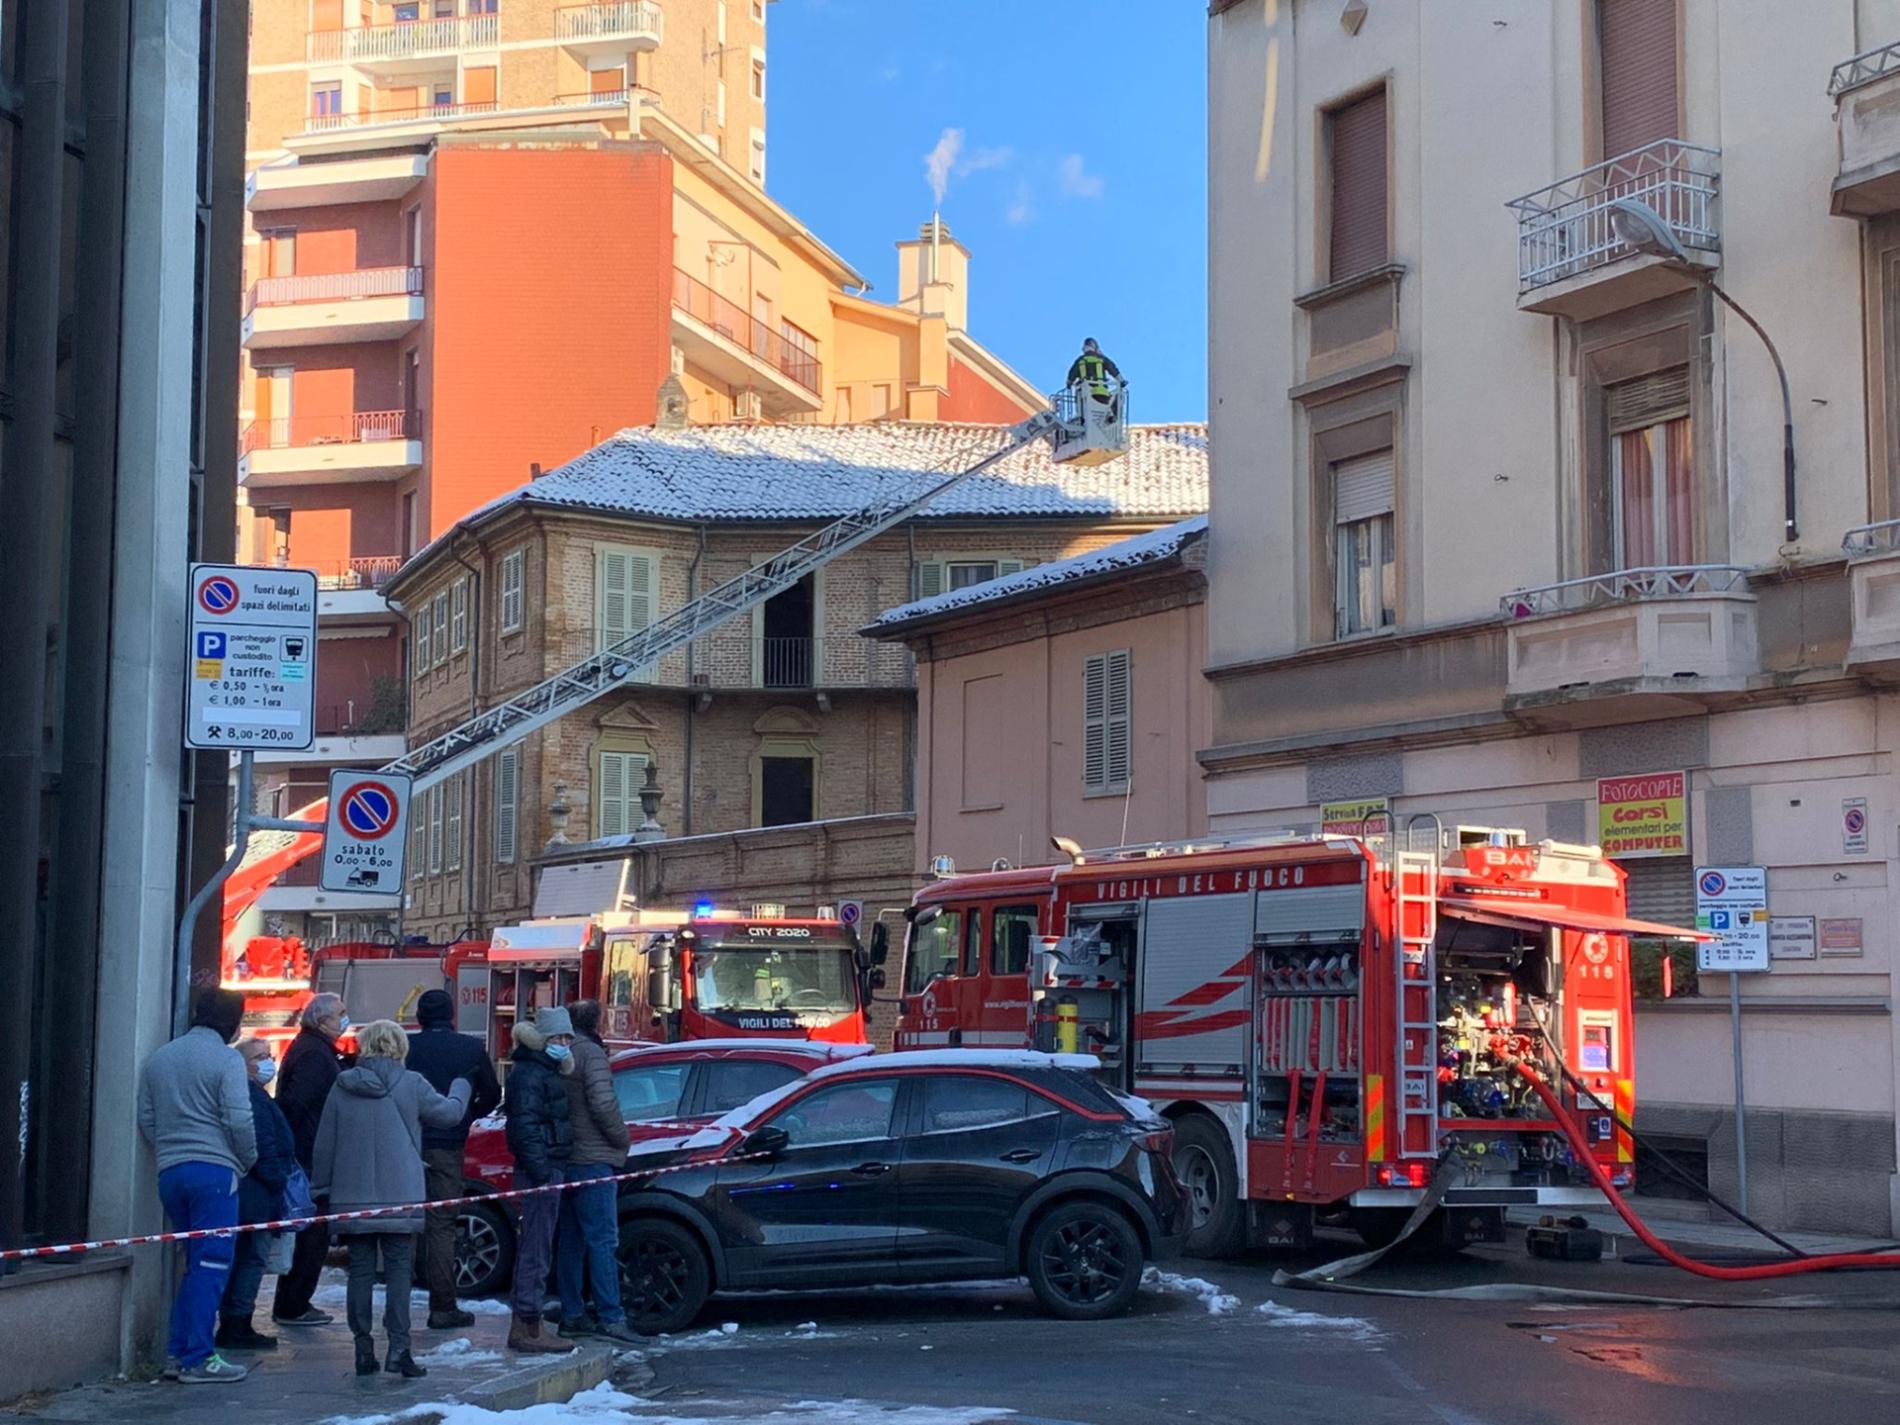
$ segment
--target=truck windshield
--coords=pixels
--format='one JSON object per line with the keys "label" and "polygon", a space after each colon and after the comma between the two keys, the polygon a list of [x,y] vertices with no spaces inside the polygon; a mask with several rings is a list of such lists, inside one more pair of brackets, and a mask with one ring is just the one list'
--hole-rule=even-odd
{"label": "truck windshield", "polygon": [[703,945],[693,956],[695,990],[701,1010],[766,1010],[849,1011],[857,1008],[856,969],[850,949],[840,946],[765,947],[749,945]]}

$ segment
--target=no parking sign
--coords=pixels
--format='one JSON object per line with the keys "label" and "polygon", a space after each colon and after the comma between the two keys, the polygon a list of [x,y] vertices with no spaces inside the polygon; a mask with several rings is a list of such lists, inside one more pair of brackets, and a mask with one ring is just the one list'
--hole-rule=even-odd
{"label": "no parking sign", "polygon": [[403,885],[406,827],[412,780],[406,775],[343,769],[331,772],[321,871],[321,888],[333,891],[395,895]]}

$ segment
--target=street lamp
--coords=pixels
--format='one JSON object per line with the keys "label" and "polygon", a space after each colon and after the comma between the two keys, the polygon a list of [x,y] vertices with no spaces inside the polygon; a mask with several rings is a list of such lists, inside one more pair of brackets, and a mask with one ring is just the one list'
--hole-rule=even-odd
{"label": "street lamp", "polygon": [[1667,222],[1649,204],[1625,197],[1609,204],[1610,223],[1617,239],[1639,253],[1654,257],[1684,272],[1713,293],[1760,337],[1773,363],[1779,380],[1784,418],[1783,441],[1784,469],[1784,526],[1786,543],[1797,541],[1795,459],[1791,394],[1787,373],[1775,345],[1760,323],[1701,268],[1693,262]]}

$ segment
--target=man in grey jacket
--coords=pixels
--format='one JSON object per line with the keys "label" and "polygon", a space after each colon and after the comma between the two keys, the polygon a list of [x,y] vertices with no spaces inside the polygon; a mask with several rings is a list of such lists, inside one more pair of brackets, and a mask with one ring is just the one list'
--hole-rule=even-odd
{"label": "man in grey jacket", "polygon": [[[159,1195],[174,1231],[235,1227],[238,1180],[255,1165],[257,1149],[244,1060],[231,1045],[242,1023],[243,1001],[238,994],[211,988],[198,997],[191,1030],[157,1050],[144,1067],[138,1093],[138,1128],[157,1156]],[[234,1239],[228,1235],[193,1240],[185,1246],[187,1268],[175,1294],[170,1327],[168,1376],[190,1383],[216,1383],[243,1380],[248,1368],[227,1362],[213,1350],[218,1311],[234,1258]]]}
{"label": "man in grey jacket", "polygon": [[[637,1339],[627,1326],[620,1296],[617,1259],[616,1184],[606,1180],[625,1167],[629,1142],[628,1128],[616,1095],[607,1054],[597,1032],[601,1008],[596,1000],[578,1000],[567,1007],[575,1034],[572,1049],[574,1068],[568,1094],[573,1143],[566,1180],[586,1184],[562,1193],[556,1261],[562,1309],[561,1336],[599,1335],[627,1343]],[[597,1315],[586,1311],[583,1271],[592,1286]]]}

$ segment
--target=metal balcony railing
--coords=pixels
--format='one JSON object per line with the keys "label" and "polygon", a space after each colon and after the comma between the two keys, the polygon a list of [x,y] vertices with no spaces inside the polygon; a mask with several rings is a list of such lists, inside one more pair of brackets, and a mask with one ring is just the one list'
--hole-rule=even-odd
{"label": "metal balcony railing", "polygon": [[1843,93],[1873,82],[1900,69],[1900,40],[1862,52],[1835,66],[1831,73],[1827,92],[1829,96],[1837,98]]}
{"label": "metal balcony railing", "polygon": [[1900,552],[1900,520],[1888,520],[1850,528],[1843,537],[1842,549],[1850,560],[1862,559]]}
{"label": "metal balcony railing", "polygon": [[453,55],[465,49],[495,47],[499,34],[499,15],[491,13],[452,17],[426,18],[381,25],[355,27],[313,32],[307,38],[307,59],[312,62],[368,62],[422,58],[434,55]]}
{"label": "metal balcony railing", "polygon": [[674,269],[673,307],[736,344],[814,395],[821,391],[822,367],[815,355],[774,330],[738,305],[680,269]]}
{"label": "metal balcony railing", "polygon": [[496,100],[433,104],[418,106],[331,113],[313,114],[306,119],[304,132],[309,133],[410,122],[429,119],[445,121],[463,117],[501,112],[501,107]]}
{"label": "metal balcony railing", "polygon": [[1609,264],[1633,253],[1616,235],[1611,223],[1611,204],[1622,199],[1636,199],[1657,211],[1686,249],[1718,252],[1720,244],[1717,207],[1720,149],[1662,139],[1505,204],[1518,216],[1520,291],[1525,293]]}
{"label": "metal balcony railing", "polygon": [[284,449],[336,444],[382,442],[415,439],[419,422],[415,412],[397,410],[361,412],[327,416],[309,415],[253,421],[245,429],[240,440],[240,456],[261,449]]}
{"label": "metal balcony railing", "polygon": [[246,312],[257,307],[325,301],[342,301],[385,296],[420,295],[423,289],[422,269],[418,266],[392,266],[325,274],[275,276],[262,278],[251,285]]}
{"label": "metal balcony railing", "polygon": [[663,16],[659,6],[648,0],[617,0],[613,3],[568,5],[558,8],[555,13],[555,36],[557,40],[649,38],[657,42],[663,38]]}
{"label": "metal balcony railing", "polygon": [[604,91],[579,91],[556,95],[552,104],[557,107],[587,107],[602,106],[625,107],[631,99],[637,98],[644,102],[657,102],[657,92],[641,86],[633,86]]}
{"label": "metal balcony railing", "polygon": [[1621,602],[1636,602],[1728,592],[1746,584],[1749,571],[1741,566],[1709,565],[1705,566],[1661,566],[1618,570],[1538,587],[1516,590],[1502,597],[1499,608],[1510,618],[1523,618],[1553,613],[1578,611]]}
{"label": "metal balcony railing", "polygon": [[815,641],[808,637],[766,637],[761,640],[760,672],[762,685],[768,688],[805,688],[813,686],[815,666]]}

